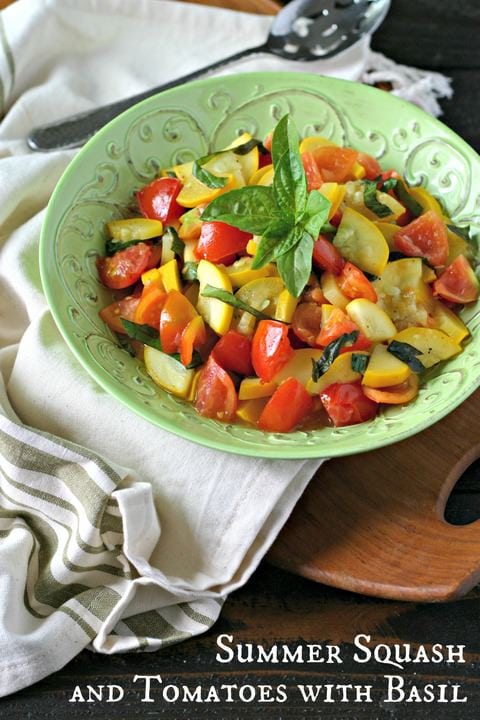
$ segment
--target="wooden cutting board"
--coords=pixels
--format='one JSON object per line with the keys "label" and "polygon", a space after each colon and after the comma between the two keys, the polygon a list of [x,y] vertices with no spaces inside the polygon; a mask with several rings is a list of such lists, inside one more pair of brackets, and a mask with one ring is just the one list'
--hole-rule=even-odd
{"label": "wooden cutting board", "polygon": [[[444,510],[450,493],[461,474],[480,454],[480,390],[447,417],[427,430],[403,442],[373,452],[333,460],[323,465],[313,479],[269,553],[270,562],[305,577],[339,588],[379,597],[417,601],[448,600],[465,593],[480,581],[480,520],[466,526],[453,526],[444,521]],[[234,9],[272,14],[281,6],[270,0],[203,0],[203,4],[228,7]]]}

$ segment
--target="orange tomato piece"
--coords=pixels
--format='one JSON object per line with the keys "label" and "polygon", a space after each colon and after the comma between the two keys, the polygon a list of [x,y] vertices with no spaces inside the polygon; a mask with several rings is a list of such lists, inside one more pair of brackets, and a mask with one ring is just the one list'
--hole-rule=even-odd
{"label": "orange tomato piece", "polygon": [[314,149],[312,152],[318,168],[325,182],[333,182],[344,183],[351,178],[354,165],[358,157],[358,151],[348,148],[329,146],[322,146]]}
{"label": "orange tomato piece", "polygon": [[172,290],[168,294],[164,305],[160,315],[160,340],[164,353],[174,353],[179,351],[182,334],[189,322],[198,315],[195,308],[183,294],[176,290]]}
{"label": "orange tomato piece", "polygon": [[364,394],[370,399],[377,403],[394,404],[404,404],[409,402],[417,396],[419,384],[418,376],[412,373],[405,382],[398,385],[383,388],[379,389],[362,386]]}
{"label": "orange tomato piece", "polygon": [[290,432],[304,420],[313,409],[314,403],[312,398],[301,383],[296,378],[290,377],[283,381],[267,403],[261,414],[258,423],[258,427],[264,431],[275,432]]}
{"label": "orange tomato piece", "polygon": [[180,341],[180,358],[183,365],[187,366],[191,363],[194,349],[197,349],[206,342],[206,331],[205,324],[201,316],[197,315],[186,325],[182,333]]}
{"label": "orange tomato piece", "polygon": [[138,305],[135,311],[134,322],[141,324],[146,324],[151,326],[158,330],[159,326],[161,312],[166,301],[167,297],[167,293],[162,290],[158,287],[152,286],[144,289]]}

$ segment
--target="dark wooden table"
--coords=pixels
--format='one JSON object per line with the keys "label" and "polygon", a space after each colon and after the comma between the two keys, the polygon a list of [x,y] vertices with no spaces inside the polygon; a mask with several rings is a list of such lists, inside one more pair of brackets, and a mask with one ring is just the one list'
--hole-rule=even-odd
{"label": "dark wooden table", "polygon": [[[263,564],[246,586],[230,598],[217,625],[206,635],[158,653],[107,657],[85,651],[62,670],[37,685],[0,701],[0,718],[45,720],[148,717],[204,719],[253,718],[261,711],[266,720],[309,718],[368,720],[397,718],[475,720],[480,716],[480,590],[450,604],[424,605],[382,601],[349,594],[309,582]],[[441,71],[453,78],[454,99],[443,103],[443,120],[480,151],[480,3],[476,0],[393,0],[389,16],[374,38],[373,47],[400,62]],[[142,703],[139,683],[133,684],[134,675],[161,675],[164,684],[198,686],[232,684],[257,686],[286,684],[289,699],[283,703],[238,702],[170,704],[162,700],[156,682],[152,693],[155,703]],[[343,665],[218,663],[215,658],[217,635],[231,633],[237,643],[263,644],[266,648],[275,643],[341,643]],[[395,643],[465,645],[465,664],[409,664],[402,670],[372,662],[365,664],[353,663],[352,641],[359,632],[372,636],[372,641],[393,647]],[[402,675],[406,685],[432,683],[460,686],[460,694],[469,697],[467,703],[383,703],[384,674]],[[447,504],[447,520],[457,523],[468,523],[480,516],[480,463],[470,467]],[[372,684],[372,703],[303,703],[295,685],[318,684]],[[69,703],[75,687],[110,683],[122,685],[126,696],[121,703]],[[369,462],[365,454],[360,462]]]}

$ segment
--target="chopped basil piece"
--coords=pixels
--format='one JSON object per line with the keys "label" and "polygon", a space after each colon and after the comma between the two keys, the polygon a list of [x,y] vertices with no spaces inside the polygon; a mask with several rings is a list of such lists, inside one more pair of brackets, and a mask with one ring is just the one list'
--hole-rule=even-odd
{"label": "chopped basil piece", "polygon": [[176,173],[175,172],[171,170],[167,170],[166,175],[167,177],[176,179],[177,177]]}
{"label": "chopped basil piece", "polygon": [[141,243],[153,243],[154,245],[159,243],[160,237],[155,239],[150,239],[147,241],[143,239],[136,239],[125,242],[120,242],[113,239],[107,240],[105,247],[105,251],[107,256],[111,256],[118,252],[126,249],[134,245]]}
{"label": "chopped basil piece", "polygon": [[260,320],[272,320],[272,317],[256,309],[240,300],[232,293],[228,291],[208,285],[203,290],[201,294],[204,297],[214,298],[235,308],[249,313]]}
{"label": "chopped basil piece", "polygon": [[365,180],[363,181],[364,189],[364,202],[365,206],[379,217],[384,218],[392,214],[391,209],[386,205],[378,201],[377,196],[377,181]]}
{"label": "chopped basil piece", "polygon": [[351,362],[351,367],[354,372],[358,372],[364,374],[368,364],[369,360],[369,356],[357,353],[352,353]]}
{"label": "chopped basil piece", "polygon": [[[398,179],[394,177],[391,177],[382,182],[381,189],[384,192],[388,192],[395,189],[397,185]],[[379,176],[379,180],[381,181],[381,176]]]}
{"label": "chopped basil piece", "polygon": [[414,217],[418,217],[423,213],[423,209],[421,205],[410,195],[406,186],[401,180],[397,180],[397,183],[395,187],[395,192],[397,196],[399,201],[409,210]]}
{"label": "chopped basil piece", "polygon": [[316,361],[312,359],[312,381],[317,382],[322,375],[328,370],[344,346],[355,343],[359,335],[359,331],[356,330],[350,333],[345,333],[341,335],[326,346],[321,357]]}
{"label": "chopped basil piece", "polygon": [[209,188],[214,189],[223,188],[227,183],[228,179],[225,177],[214,175],[201,166],[202,159],[193,162],[192,172],[193,176],[203,184]]}
{"label": "chopped basil piece", "polygon": [[189,261],[185,263],[182,269],[182,274],[183,278],[187,281],[197,281],[198,262]]}
{"label": "chopped basil piece", "polygon": [[185,250],[185,244],[180,238],[176,229],[172,226],[168,226],[165,230],[163,237],[167,236],[167,238],[171,240],[171,249],[179,258],[183,258],[184,248]]}
{"label": "chopped basil piece", "polygon": [[409,366],[409,367],[413,372],[418,373],[422,372],[426,368],[417,356],[422,354],[422,352],[410,344],[393,340],[389,345],[387,349],[390,353]]}

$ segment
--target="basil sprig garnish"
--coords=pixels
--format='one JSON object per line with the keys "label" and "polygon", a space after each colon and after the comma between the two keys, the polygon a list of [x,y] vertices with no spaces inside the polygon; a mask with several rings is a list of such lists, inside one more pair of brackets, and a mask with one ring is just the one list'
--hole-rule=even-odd
{"label": "basil sprig garnish", "polygon": [[385,204],[380,202],[377,197],[377,191],[378,189],[376,180],[363,180],[364,191],[363,193],[365,206],[380,218],[384,218],[392,214],[391,209]]}
{"label": "basil sprig garnish", "polygon": [[[135,323],[121,317],[121,321],[129,338],[136,340],[157,350],[163,352],[159,334],[159,332],[149,325]],[[188,370],[194,368],[202,364],[202,360],[198,351],[193,351],[192,360],[186,367]],[[179,362],[181,362],[179,353],[173,353],[168,355]]]}
{"label": "basil sprig garnish", "polygon": [[259,320],[272,320],[273,318],[267,314],[242,301],[232,293],[228,291],[208,285],[207,284],[201,293],[202,296],[219,300],[235,308],[246,312],[252,315]]}
{"label": "basil sprig garnish", "polygon": [[216,157],[229,152],[242,156],[247,154],[256,147],[263,148],[262,144],[259,140],[252,138],[252,139],[235,147],[219,151],[202,157],[198,159],[193,163],[192,174],[203,184],[212,189],[224,188],[229,178],[216,175],[207,170],[204,165]]}
{"label": "basil sprig garnish", "polygon": [[200,218],[204,221],[219,221],[227,223],[241,230],[261,237],[252,264],[254,270],[272,261],[276,261],[279,274],[291,295],[299,297],[307,283],[311,272],[313,244],[328,218],[330,203],[317,189],[308,193],[306,177],[299,150],[299,136],[290,115],[285,115],[276,126],[272,140],[272,159],[275,171],[272,186],[247,186],[222,194],[208,205]]}
{"label": "basil sprig garnish", "polygon": [[322,375],[329,369],[334,361],[337,357],[344,346],[355,343],[359,335],[359,331],[355,330],[350,333],[344,333],[328,344],[325,348],[321,357],[317,360],[312,360],[312,381],[317,382]]}
{"label": "basil sprig garnish", "polygon": [[419,373],[426,369],[422,362],[418,358],[417,356],[422,354],[422,351],[408,343],[392,340],[387,348],[388,352],[389,352],[403,362],[408,365],[413,372]]}

